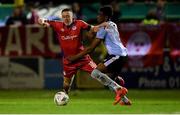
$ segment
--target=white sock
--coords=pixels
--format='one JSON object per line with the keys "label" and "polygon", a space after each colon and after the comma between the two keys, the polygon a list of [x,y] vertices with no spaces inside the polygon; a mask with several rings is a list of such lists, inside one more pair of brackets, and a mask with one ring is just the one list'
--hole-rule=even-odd
{"label": "white sock", "polygon": [[127,103],[129,99],[125,96],[124,96],[120,99],[124,102]]}
{"label": "white sock", "polygon": [[115,91],[120,88],[123,88],[115,82],[109,77],[108,76],[97,69],[94,69],[91,74],[91,76],[95,79],[96,79],[104,85],[107,86],[114,91]]}

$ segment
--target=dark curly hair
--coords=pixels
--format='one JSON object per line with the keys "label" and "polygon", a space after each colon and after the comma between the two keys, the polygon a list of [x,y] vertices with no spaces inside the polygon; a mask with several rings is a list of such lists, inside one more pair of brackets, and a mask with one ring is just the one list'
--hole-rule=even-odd
{"label": "dark curly hair", "polygon": [[111,6],[110,5],[106,5],[102,7],[101,7],[99,11],[103,13],[103,15],[108,16],[108,18],[111,18],[113,14],[113,10]]}

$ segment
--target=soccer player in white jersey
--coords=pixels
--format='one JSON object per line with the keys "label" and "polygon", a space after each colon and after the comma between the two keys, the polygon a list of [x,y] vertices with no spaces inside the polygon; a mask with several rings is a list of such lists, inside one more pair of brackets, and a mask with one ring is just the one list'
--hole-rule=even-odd
{"label": "soccer player in white jersey", "polygon": [[96,35],[96,37],[93,41],[90,46],[89,46],[83,51],[76,55],[68,57],[68,60],[72,62],[78,59],[82,58],[87,54],[91,53],[100,43],[102,41],[104,41],[105,46],[107,50],[108,55],[104,61],[104,62],[98,64],[98,66],[92,71],[91,76],[96,79],[100,82],[106,86],[107,86],[115,92],[116,96],[115,95],[115,100],[113,104],[115,105],[118,103],[120,103],[122,105],[131,105],[131,101],[124,95],[126,95],[128,91],[126,88],[119,85],[114,81],[106,74],[104,73],[115,73],[119,71],[120,71],[121,67],[126,63],[127,57],[127,50],[123,45],[120,39],[118,30],[117,26],[114,22],[110,21],[110,19],[112,15],[112,7],[108,6],[103,6],[105,7],[100,8],[97,18],[98,23],[102,23],[105,22],[107,23],[107,27],[103,27],[99,29]]}

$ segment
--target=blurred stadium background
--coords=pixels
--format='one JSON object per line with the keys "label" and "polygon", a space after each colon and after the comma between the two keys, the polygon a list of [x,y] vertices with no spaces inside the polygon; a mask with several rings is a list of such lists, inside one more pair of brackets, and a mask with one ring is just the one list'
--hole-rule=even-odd
{"label": "blurred stadium background", "polygon": [[[180,97],[180,25],[180,0],[103,0],[99,1],[95,0],[58,0],[13,0],[1,0],[0,3],[0,101],[0,113],[180,113]],[[112,100],[107,100],[114,98],[106,89],[106,88],[91,78],[87,73],[79,71],[74,80],[70,97],[72,97],[72,101],[69,105],[69,107],[63,107],[64,110],[58,108],[54,108],[53,99],[53,95],[62,88],[63,78],[62,72],[63,72],[61,59],[62,57],[62,53],[59,47],[53,31],[51,28],[44,28],[39,26],[36,22],[38,17],[44,17],[53,20],[62,20],[59,16],[60,10],[66,7],[71,7],[74,9],[75,17],[83,20],[91,24],[96,24],[96,16],[100,7],[105,4],[109,4],[113,6],[114,10],[114,15],[112,20],[116,22],[118,26],[122,40],[128,49],[129,57],[128,63],[121,71],[123,77],[125,81],[125,85],[129,90],[129,96],[135,104],[129,108],[110,106]],[[92,56],[96,63],[101,62],[106,54],[103,44],[93,52]],[[16,9],[20,9],[20,14],[18,20],[14,21],[14,24],[8,23],[9,17],[13,17],[16,13]],[[86,39],[88,33],[84,32],[82,36]],[[93,105],[103,105],[102,108],[97,108]],[[90,43],[85,40],[83,44],[87,45]],[[97,101],[103,98],[104,100],[97,104]],[[43,108],[43,111],[38,109],[38,108]],[[78,108],[84,108],[77,111]],[[104,109],[109,108],[111,109],[104,110]],[[86,99],[86,94],[88,95]],[[32,110],[37,109],[37,111]]]}

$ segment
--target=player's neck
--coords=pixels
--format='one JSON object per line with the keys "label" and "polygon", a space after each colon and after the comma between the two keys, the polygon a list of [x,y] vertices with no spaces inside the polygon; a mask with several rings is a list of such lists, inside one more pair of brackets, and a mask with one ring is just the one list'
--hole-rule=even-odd
{"label": "player's neck", "polygon": [[72,23],[73,22],[70,23],[66,24],[68,23],[63,23],[67,26],[70,26]]}
{"label": "player's neck", "polygon": [[73,20],[71,23],[67,24],[64,23],[65,26],[69,28],[70,27],[73,25]]}
{"label": "player's neck", "polygon": [[74,21],[71,22],[67,24],[68,23],[64,23],[64,24],[66,27],[70,27],[73,23]]}

